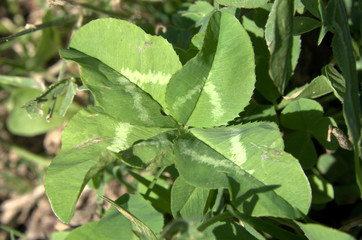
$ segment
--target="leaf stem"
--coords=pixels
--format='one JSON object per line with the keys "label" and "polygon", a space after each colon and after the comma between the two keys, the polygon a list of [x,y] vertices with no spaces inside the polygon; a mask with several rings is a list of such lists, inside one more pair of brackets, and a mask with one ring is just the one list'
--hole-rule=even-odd
{"label": "leaf stem", "polygon": [[144,199],[148,199],[150,194],[158,179],[164,171],[166,168],[166,166],[165,166],[161,168],[160,168],[156,175],[152,181],[149,185],[144,197],[146,198]]}
{"label": "leaf stem", "polygon": [[232,206],[228,206],[228,210],[232,215],[241,220],[247,223],[254,228],[258,230],[269,234],[277,239],[284,240],[291,240],[289,239],[298,240],[305,240],[305,238],[301,236],[297,235],[286,230],[273,224],[266,222],[259,218],[249,216],[245,214],[241,213],[233,208]]}
{"label": "leaf stem", "polygon": [[233,217],[233,215],[229,212],[224,212],[224,213],[217,215],[213,217],[212,217],[203,223],[197,228],[199,231],[203,231],[208,227],[213,224],[217,222],[225,220]]}
{"label": "leaf stem", "polygon": [[18,237],[20,237],[26,240],[31,240],[31,238],[29,238],[24,234],[19,231],[16,230],[8,226],[1,224],[0,227],[0,229],[2,229],[7,232],[12,236],[14,236],[14,235]]}
{"label": "leaf stem", "polygon": [[9,143],[1,138],[0,137],[0,142],[11,151],[19,155],[30,162],[38,164],[43,167],[45,168],[49,166],[49,161],[45,158],[33,153],[26,150],[25,149],[10,143]]}

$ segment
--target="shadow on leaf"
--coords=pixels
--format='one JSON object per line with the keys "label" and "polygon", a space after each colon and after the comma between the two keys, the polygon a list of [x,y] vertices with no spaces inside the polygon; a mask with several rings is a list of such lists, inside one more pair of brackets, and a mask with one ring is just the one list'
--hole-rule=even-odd
{"label": "shadow on leaf", "polygon": [[254,209],[256,205],[259,200],[259,198],[258,194],[273,191],[279,187],[281,186],[279,185],[272,185],[257,187],[253,189],[250,189],[243,193],[239,182],[235,181],[233,178],[229,177],[228,176],[228,180],[230,184],[230,188],[232,195],[233,200],[232,201],[235,207],[243,205],[243,212],[247,214],[248,215],[252,215]]}

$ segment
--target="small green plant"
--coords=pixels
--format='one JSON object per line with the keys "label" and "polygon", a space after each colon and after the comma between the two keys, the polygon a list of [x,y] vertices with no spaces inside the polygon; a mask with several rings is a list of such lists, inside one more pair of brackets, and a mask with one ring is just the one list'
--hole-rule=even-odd
{"label": "small green plant", "polygon": [[[146,34],[140,27],[125,21],[107,18],[95,20],[80,28],[73,36],[68,49],[61,49],[60,54],[63,59],[75,62],[80,66],[82,84],[94,97],[94,104],[78,112],[69,122],[62,136],[62,149],[48,168],[45,178],[46,192],[54,212],[62,221],[69,223],[72,218],[78,198],[89,181],[100,193],[107,174],[124,182],[130,192],[113,201],[105,197],[101,197],[113,205],[99,221],[89,223],[68,233],[66,239],[265,239],[354,239],[350,235],[315,223],[308,215],[312,204],[324,204],[334,199],[333,186],[323,177],[334,158],[330,151],[341,151],[341,145],[354,162],[357,185],[362,188],[360,161],[360,113],[359,90],[354,52],[343,1],[333,0],[328,2],[312,0],[294,1],[277,0],[243,1],[217,0],[213,6],[206,2],[196,2],[183,11],[183,16],[191,20],[198,31],[181,45],[190,45],[187,49],[175,48],[163,37]],[[334,34],[332,44],[334,56],[340,71],[329,65],[323,69],[323,74],[302,87],[294,87],[290,82],[300,54],[300,35],[321,27],[320,43],[328,30]],[[343,103],[343,119],[338,121],[324,113],[323,106],[315,99],[327,95]],[[126,183],[125,174],[131,175],[138,184]],[[314,17],[294,16],[308,10]],[[348,129],[348,137],[339,129]],[[323,154],[317,153],[317,147],[324,150]]]}

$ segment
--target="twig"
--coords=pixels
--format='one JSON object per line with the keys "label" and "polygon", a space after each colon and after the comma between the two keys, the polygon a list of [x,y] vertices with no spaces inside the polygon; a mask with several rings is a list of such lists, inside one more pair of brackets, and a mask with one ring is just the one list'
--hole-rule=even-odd
{"label": "twig", "polygon": [[32,33],[36,31],[55,26],[75,21],[78,17],[77,15],[69,15],[64,17],[46,22],[38,25],[33,26],[20,32],[4,37],[0,38],[0,44],[21,36]]}
{"label": "twig", "polygon": [[38,199],[42,197],[43,196],[45,191],[43,186],[41,185],[37,187],[36,187],[32,192],[25,194],[19,197],[7,200],[2,203],[1,210],[3,212],[1,216],[1,222],[6,224],[9,223],[20,211],[21,215],[18,218],[18,220],[22,218],[26,218],[32,207],[37,203]]}
{"label": "twig", "polygon": [[120,13],[115,12],[106,10],[103,9],[90,4],[78,2],[70,0],[65,0],[63,1],[73,5],[77,5],[89,10],[100,13],[105,14],[112,17],[121,17],[124,16]]}

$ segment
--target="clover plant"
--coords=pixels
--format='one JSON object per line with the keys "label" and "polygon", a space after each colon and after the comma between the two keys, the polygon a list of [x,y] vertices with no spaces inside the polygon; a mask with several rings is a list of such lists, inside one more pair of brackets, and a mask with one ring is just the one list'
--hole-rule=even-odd
{"label": "clover plant", "polygon": [[[193,3],[182,13],[193,21],[199,32],[193,35],[185,49],[175,47],[163,37],[148,34],[138,26],[124,20],[105,18],[92,21],[75,31],[68,49],[60,50],[60,57],[79,64],[82,83],[94,98],[94,103],[78,112],[68,123],[62,135],[62,149],[49,166],[45,178],[46,193],[54,212],[65,224],[71,221],[77,201],[85,186],[91,183],[101,197],[115,207],[108,210],[99,221],[91,222],[67,233],[66,239],[267,239],[354,239],[349,234],[315,223],[308,215],[312,203],[326,203],[334,198],[333,187],[322,175],[316,144],[327,154],[343,147],[353,154],[357,185],[362,188],[360,160],[360,105],[355,56],[343,1],[337,0],[326,1],[319,0],[285,1],[216,0],[214,6],[206,2]],[[320,27],[320,43],[328,31],[333,33],[332,49],[337,66],[327,65],[318,77],[300,87],[290,85],[301,49],[301,35]],[[101,193],[106,173],[126,184],[129,192],[112,200]],[[338,122],[326,114],[318,99],[328,94],[342,103],[344,120]],[[127,183],[125,175],[132,176],[138,185]]]}

